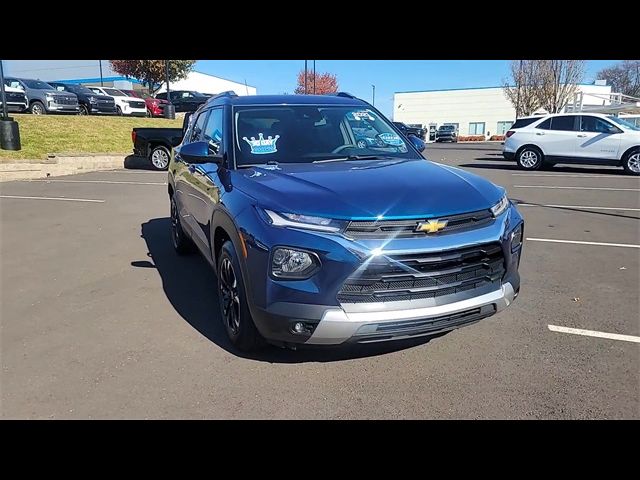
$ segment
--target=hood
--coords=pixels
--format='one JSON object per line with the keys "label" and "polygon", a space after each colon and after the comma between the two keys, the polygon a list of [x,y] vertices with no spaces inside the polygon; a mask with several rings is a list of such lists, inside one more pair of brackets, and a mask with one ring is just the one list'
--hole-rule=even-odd
{"label": "hood", "polygon": [[93,97],[97,100],[99,101],[113,103],[114,101],[113,97],[105,95],[92,94],[92,95],[87,94],[87,97]]}
{"label": "hood", "polygon": [[348,220],[375,220],[380,214],[389,219],[412,218],[447,215],[470,212],[492,207],[499,201],[505,191],[487,180],[460,169],[439,164],[423,159],[387,159],[383,160],[364,160],[309,164],[282,164],[236,170],[232,172],[232,183],[234,187],[255,198],[260,206],[285,213],[294,213]]}
{"label": "hood", "polygon": [[55,89],[44,89],[42,90],[38,90],[39,92],[43,92],[48,95],[66,96],[70,97],[77,98],[77,95],[71,92],[66,91],[62,91]]}

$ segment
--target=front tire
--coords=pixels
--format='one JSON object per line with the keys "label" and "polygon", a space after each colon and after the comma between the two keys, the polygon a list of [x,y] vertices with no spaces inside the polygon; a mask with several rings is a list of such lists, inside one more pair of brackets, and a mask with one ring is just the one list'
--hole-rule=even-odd
{"label": "front tire", "polygon": [[116,113],[118,116],[122,116],[123,114],[122,110],[120,106],[116,106]]}
{"label": "front tire", "polygon": [[174,249],[178,255],[186,255],[195,252],[195,246],[192,241],[184,232],[182,228],[176,201],[174,195],[172,195],[170,204],[171,226],[171,238]]}
{"label": "front tire", "polygon": [[81,116],[88,115],[89,115],[89,112],[86,106],[81,104],[79,110],[78,115],[83,115]]}
{"label": "front tire", "polygon": [[253,321],[248,307],[243,280],[238,257],[232,242],[228,240],[222,245],[217,266],[218,280],[218,293],[221,317],[229,339],[233,345],[241,351],[246,352],[255,350],[262,346],[264,342]]}
{"label": "front tire", "polygon": [[167,170],[169,165],[170,157],[170,152],[166,147],[162,146],[157,146],[150,152],[149,159],[153,167],[157,170]]}
{"label": "front tire", "polygon": [[517,152],[516,158],[518,166],[522,169],[531,171],[540,169],[542,165],[544,160],[544,156],[541,150],[534,146],[526,146],[521,149]]}
{"label": "front tire", "polygon": [[31,105],[29,111],[30,109],[31,114],[38,115],[46,115],[46,110],[43,103],[39,101],[34,101]]}
{"label": "front tire", "polygon": [[640,175],[640,148],[636,148],[625,155],[625,157],[623,160],[623,168],[628,174],[636,176]]}

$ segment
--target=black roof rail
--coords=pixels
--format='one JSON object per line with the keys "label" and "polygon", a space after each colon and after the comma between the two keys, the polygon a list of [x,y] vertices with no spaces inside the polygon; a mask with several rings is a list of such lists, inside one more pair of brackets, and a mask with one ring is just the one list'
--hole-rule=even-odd
{"label": "black roof rail", "polygon": [[236,97],[238,96],[234,91],[230,90],[229,91],[225,91],[217,94],[209,98],[206,103],[208,103],[216,99],[223,97]]}
{"label": "black roof rail", "polygon": [[357,97],[347,92],[338,92],[332,95],[349,98],[356,99]]}

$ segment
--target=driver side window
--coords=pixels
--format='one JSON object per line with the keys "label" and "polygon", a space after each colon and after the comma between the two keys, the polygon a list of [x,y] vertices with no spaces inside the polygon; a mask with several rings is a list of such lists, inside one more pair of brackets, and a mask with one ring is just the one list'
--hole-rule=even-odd
{"label": "driver side window", "polygon": [[219,154],[222,147],[223,131],[223,112],[222,108],[212,109],[203,132],[203,140],[208,142],[210,153],[215,155]]}

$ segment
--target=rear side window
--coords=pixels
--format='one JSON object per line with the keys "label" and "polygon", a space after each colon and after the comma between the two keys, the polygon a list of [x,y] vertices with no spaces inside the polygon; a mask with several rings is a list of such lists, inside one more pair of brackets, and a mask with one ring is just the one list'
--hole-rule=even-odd
{"label": "rear side window", "polygon": [[551,125],[550,130],[561,131],[576,131],[575,125],[576,121],[575,123],[576,116],[560,116],[556,117],[551,117]]}
{"label": "rear side window", "polygon": [[156,95],[157,100],[158,99],[162,99],[165,100],[167,96],[167,94],[163,92],[164,93],[160,93]]}
{"label": "rear side window", "polygon": [[536,128],[540,129],[549,130],[551,125],[551,119],[549,118],[538,125]]}
{"label": "rear side window", "polygon": [[538,120],[539,120],[540,117],[535,117],[531,118],[527,118],[517,119],[510,128],[512,129],[517,128],[521,128],[531,124],[532,123]]}

